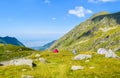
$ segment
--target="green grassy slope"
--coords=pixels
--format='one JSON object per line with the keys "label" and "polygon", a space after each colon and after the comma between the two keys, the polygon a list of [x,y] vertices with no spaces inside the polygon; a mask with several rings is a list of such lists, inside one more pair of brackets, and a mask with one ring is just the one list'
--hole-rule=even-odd
{"label": "green grassy slope", "polygon": [[101,47],[106,48],[111,48],[116,51],[116,50],[120,49],[120,20],[120,12],[111,14],[109,14],[105,12],[101,12],[99,13],[94,15],[84,22],[83,22],[77,26],[69,32],[64,36],[55,42],[49,49],[52,49],[57,48],[61,50],[61,49],[66,50],[71,50],[75,48],[76,49],[80,51],[87,51],[92,50],[90,51],[95,51],[99,48]]}
{"label": "green grassy slope", "polygon": [[16,58],[24,57],[32,54],[33,52],[33,50],[25,47],[12,45],[8,44],[0,44],[0,61],[9,60]]}
{"label": "green grassy slope", "polygon": [[[37,65],[38,66],[32,69],[30,67],[26,66],[14,66],[0,67],[0,78],[21,78],[22,75],[25,75],[34,76],[34,78],[119,78],[120,76],[120,71],[119,69],[120,63],[119,59],[113,58],[106,58],[102,55],[99,55],[94,52],[80,52],[78,53],[92,54],[93,56],[90,60],[89,58],[89,62],[85,62],[85,60],[81,60],[75,61],[71,59],[76,55],[71,54],[71,52],[65,51],[63,52],[59,52],[61,53],[56,54],[49,52],[44,52],[40,53],[41,57],[46,59],[47,63],[43,63],[38,60],[36,60],[37,58],[35,56],[36,54],[31,55],[29,58],[33,59],[34,61]],[[85,69],[81,70],[72,71],[71,68],[73,65],[80,65],[85,67],[83,68]],[[120,57],[120,52],[118,52],[117,53]],[[90,67],[95,67],[92,69],[90,69]],[[24,69],[26,69],[25,71],[21,71]]]}

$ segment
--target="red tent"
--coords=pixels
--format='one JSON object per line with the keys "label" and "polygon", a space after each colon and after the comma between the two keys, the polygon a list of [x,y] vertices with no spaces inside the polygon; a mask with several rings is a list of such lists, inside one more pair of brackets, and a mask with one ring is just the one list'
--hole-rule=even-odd
{"label": "red tent", "polygon": [[58,53],[59,52],[58,49],[54,49],[53,51],[54,53]]}

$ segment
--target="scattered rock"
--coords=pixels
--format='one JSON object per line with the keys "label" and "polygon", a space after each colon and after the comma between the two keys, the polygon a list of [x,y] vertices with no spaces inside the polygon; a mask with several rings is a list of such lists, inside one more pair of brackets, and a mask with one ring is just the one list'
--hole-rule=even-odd
{"label": "scattered rock", "polygon": [[80,54],[76,56],[72,59],[75,60],[79,60],[88,59],[92,57],[92,55],[88,54]]}
{"label": "scattered rock", "polygon": [[4,66],[4,65],[0,63],[0,66]]}
{"label": "scattered rock", "polygon": [[30,59],[13,59],[15,60],[5,61],[0,63],[3,64],[4,66],[13,65],[17,65],[15,66],[20,65],[30,65],[28,66],[33,67],[33,61]]}
{"label": "scattered rock", "polygon": [[96,68],[92,66],[90,67],[89,68],[89,69],[93,69]]}
{"label": "scattered rock", "polygon": [[85,60],[85,62],[89,62],[89,60]]}
{"label": "scattered rock", "polygon": [[33,61],[30,59],[17,59],[12,61],[14,65],[29,65],[31,68],[32,66]]}
{"label": "scattered rock", "polygon": [[26,75],[22,75],[22,77],[20,78],[34,78],[34,76]]}
{"label": "scattered rock", "polygon": [[40,54],[36,54],[35,57],[37,57],[37,58],[41,56]]}
{"label": "scattered rock", "polygon": [[71,70],[83,70],[85,68],[82,66],[73,66],[72,65]]}
{"label": "scattered rock", "polygon": [[39,59],[41,62],[46,63],[46,60],[43,58],[39,58]]}
{"label": "scattered rock", "polygon": [[23,72],[27,70],[28,69],[22,69]]}

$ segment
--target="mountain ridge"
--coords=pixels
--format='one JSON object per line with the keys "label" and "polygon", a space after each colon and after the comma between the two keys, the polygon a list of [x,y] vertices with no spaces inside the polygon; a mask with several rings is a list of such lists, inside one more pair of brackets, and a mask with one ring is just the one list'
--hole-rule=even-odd
{"label": "mountain ridge", "polygon": [[103,47],[104,48],[108,48],[106,49],[113,48],[111,49],[115,50],[120,48],[119,43],[120,45],[120,35],[119,37],[120,33],[120,12],[116,12],[116,13],[109,14],[105,14],[99,15],[95,17],[94,16],[95,14],[91,17],[85,21],[81,23],[74,28],[59,39],[49,48],[50,50],[56,48],[63,50],[71,50],[75,48],[78,50],[83,51],[94,51],[92,50],[96,51],[99,48]]}
{"label": "mountain ridge", "polygon": [[5,37],[0,37],[0,43],[5,44],[10,44],[18,46],[26,46],[14,37],[5,36],[7,37]]}

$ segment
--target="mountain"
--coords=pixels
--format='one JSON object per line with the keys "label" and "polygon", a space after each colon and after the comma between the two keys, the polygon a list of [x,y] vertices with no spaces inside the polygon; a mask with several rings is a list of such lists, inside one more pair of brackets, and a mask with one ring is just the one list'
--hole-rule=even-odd
{"label": "mountain", "polygon": [[7,37],[0,37],[0,43],[5,44],[10,44],[18,46],[24,46],[22,43],[15,38],[13,37],[5,36]]}
{"label": "mountain", "polygon": [[56,40],[55,40],[53,41],[52,41],[40,47],[32,47],[32,49],[38,50],[42,50],[40,51],[48,49],[53,43],[55,43]]}
{"label": "mountain", "polygon": [[120,50],[120,12],[109,14],[111,13],[105,12],[101,12],[96,14],[95,14],[84,22],[81,23],[74,28],[62,37],[55,42],[49,49],[51,50],[55,48],[57,48],[61,50],[70,50],[77,49],[79,51],[95,51],[99,48],[113,49],[114,51],[119,50]]}

